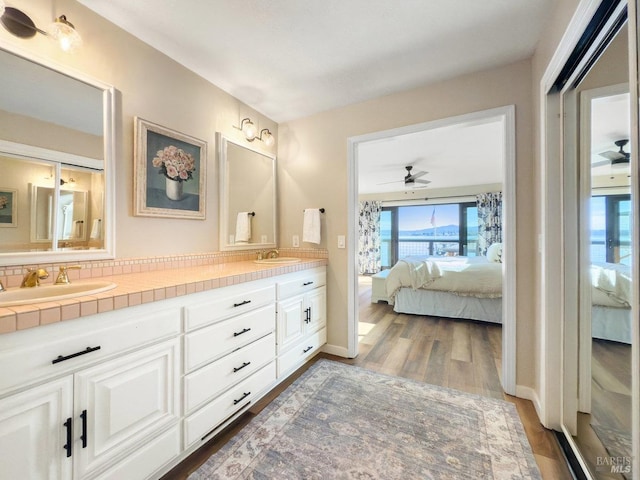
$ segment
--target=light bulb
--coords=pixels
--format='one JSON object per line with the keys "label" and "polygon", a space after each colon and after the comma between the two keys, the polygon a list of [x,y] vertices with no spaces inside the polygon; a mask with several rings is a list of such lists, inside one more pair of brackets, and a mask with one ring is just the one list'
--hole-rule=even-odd
{"label": "light bulb", "polygon": [[263,139],[266,146],[272,146],[275,142],[275,140],[272,134],[268,131],[264,133],[264,139]]}
{"label": "light bulb", "polygon": [[5,10],[5,4],[3,0],[0,0],[0,16],[2,16],[4,14]]}
{"label": "light bulb", "polygon": [[56,19],[49,29],[49,34],[53,39],[57,41],[63,51],[71,53],[79,48],[82,44],[82,39],[72,24],[68,22],[65,15],[62,15]]}
{"label": "light bulb", "polygon": [[248,141],[253,141],[255,138],[257,134],[257,130],[254,124],[249,120],[244,123],[243,130],[245,136]]}

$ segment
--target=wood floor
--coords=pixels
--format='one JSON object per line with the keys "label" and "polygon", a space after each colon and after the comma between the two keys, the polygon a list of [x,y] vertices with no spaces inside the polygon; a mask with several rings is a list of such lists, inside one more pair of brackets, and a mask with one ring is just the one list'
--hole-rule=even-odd
{"label": "wood floor", "polygon": [[362,277],[360,287],[359,355],[353,360],[321,354],[258,403],[235,424],[209,442],[166,475],[163,480],[184,479],[224,444],[317,359],[326,358],[388,374],[399,376],[494,398],[502,398],[515,404],[522,421],[537,463],[545,480],[572,479],[553,433],[541,426],[532,402],[505,395],[500,385],[501,345],[501,326],[486,323],[397,314],[387,304],[370,304],[370,280]]}

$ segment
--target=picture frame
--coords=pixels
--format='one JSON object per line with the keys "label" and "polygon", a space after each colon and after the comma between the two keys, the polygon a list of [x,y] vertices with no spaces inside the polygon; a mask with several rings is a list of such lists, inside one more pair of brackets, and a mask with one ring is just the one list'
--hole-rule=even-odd
{"label": "picture frame", "polygon": [[143,119],[135,116],[134,126],[134,215],[139,216],[194,219],[205,220],[206,185],[207,142]]}
{"label": "picture frame", "polygon": [[17,227],[17,214],[18,190],[16,189],[0,187],[0,227]]}

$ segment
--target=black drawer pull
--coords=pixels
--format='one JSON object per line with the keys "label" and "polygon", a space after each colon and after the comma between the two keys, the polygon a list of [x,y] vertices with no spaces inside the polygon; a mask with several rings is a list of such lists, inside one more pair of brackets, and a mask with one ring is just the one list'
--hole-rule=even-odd
{"label": "black drawer pull", "polygon": [[81,433],[82,448],[86,448],[87,446],[87,410],[83,410],[80,416],[80,417],[82,421],[82,435]]}
{"label": "black drawer pull", "polygon": [[246,300],[239,303],[234,303],[233,306],[236,307],[242,306],[247,304],[251,303],[251,300]]}
{"label": "black drawer pull", "polygon": [[248,396],[252,393],[250,392],[246,392],[238,399],[233,401],[234,405],[236,405],[246,398]]}
{"label": "black drawer pull", "polygon": [[309,282],[305,282],[304,281],[303,286],[307,286],[312,284],[315,282],[311,281],[307,281]]}
{"label": "black drawer pull", "polygon": [[234,332],[234,337],[236,337],[250,331],[252,329],[250,328],[244,328],[242,331],[238,332]]}
{"label": "black drawer pull", "polygon": [[234,367],[233,370],[234,373],[239,371],[251,364],[251,362],[243,362],[243,364],[239,367]]}
{"label": "black drawer pull", "polygon": [[86,350],[74,353],[70,355],[66,356],[59,355],[56,359],[52,360],[52,364],[54,364],[68,360],[89,353],[96,351],[101,349],[100,345],[95,347],[87,347]]}
{"label": "black drawer pull", "polygon": [[68,418],[64,423],[63,426],[66,427],[66,443],[63,447],[66,451],[66,457],[71,457],[72,453],[72,418]]}
{"label": "black drawer pull", "polygon": [[309,351],[314,347],[311,346],[309,346],[303,350],[303,353],[305,353]]}

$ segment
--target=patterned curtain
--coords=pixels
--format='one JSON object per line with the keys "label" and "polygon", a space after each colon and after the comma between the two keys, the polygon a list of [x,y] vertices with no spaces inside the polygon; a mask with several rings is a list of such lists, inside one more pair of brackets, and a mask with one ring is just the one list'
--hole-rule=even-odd
{"label": "patterned curtain", "polygon": [[359,206],[359,274],[374,274],[379,272],[381,268],[381,246],[380,217],[382,209],[382,201],[362,201]]}
{"label": "patterned curtain", "polygon": [[477,255],[486,255],[488,247],[497,242],[502,242],[502,192],[491,192],[477,195],[478,227]]}

